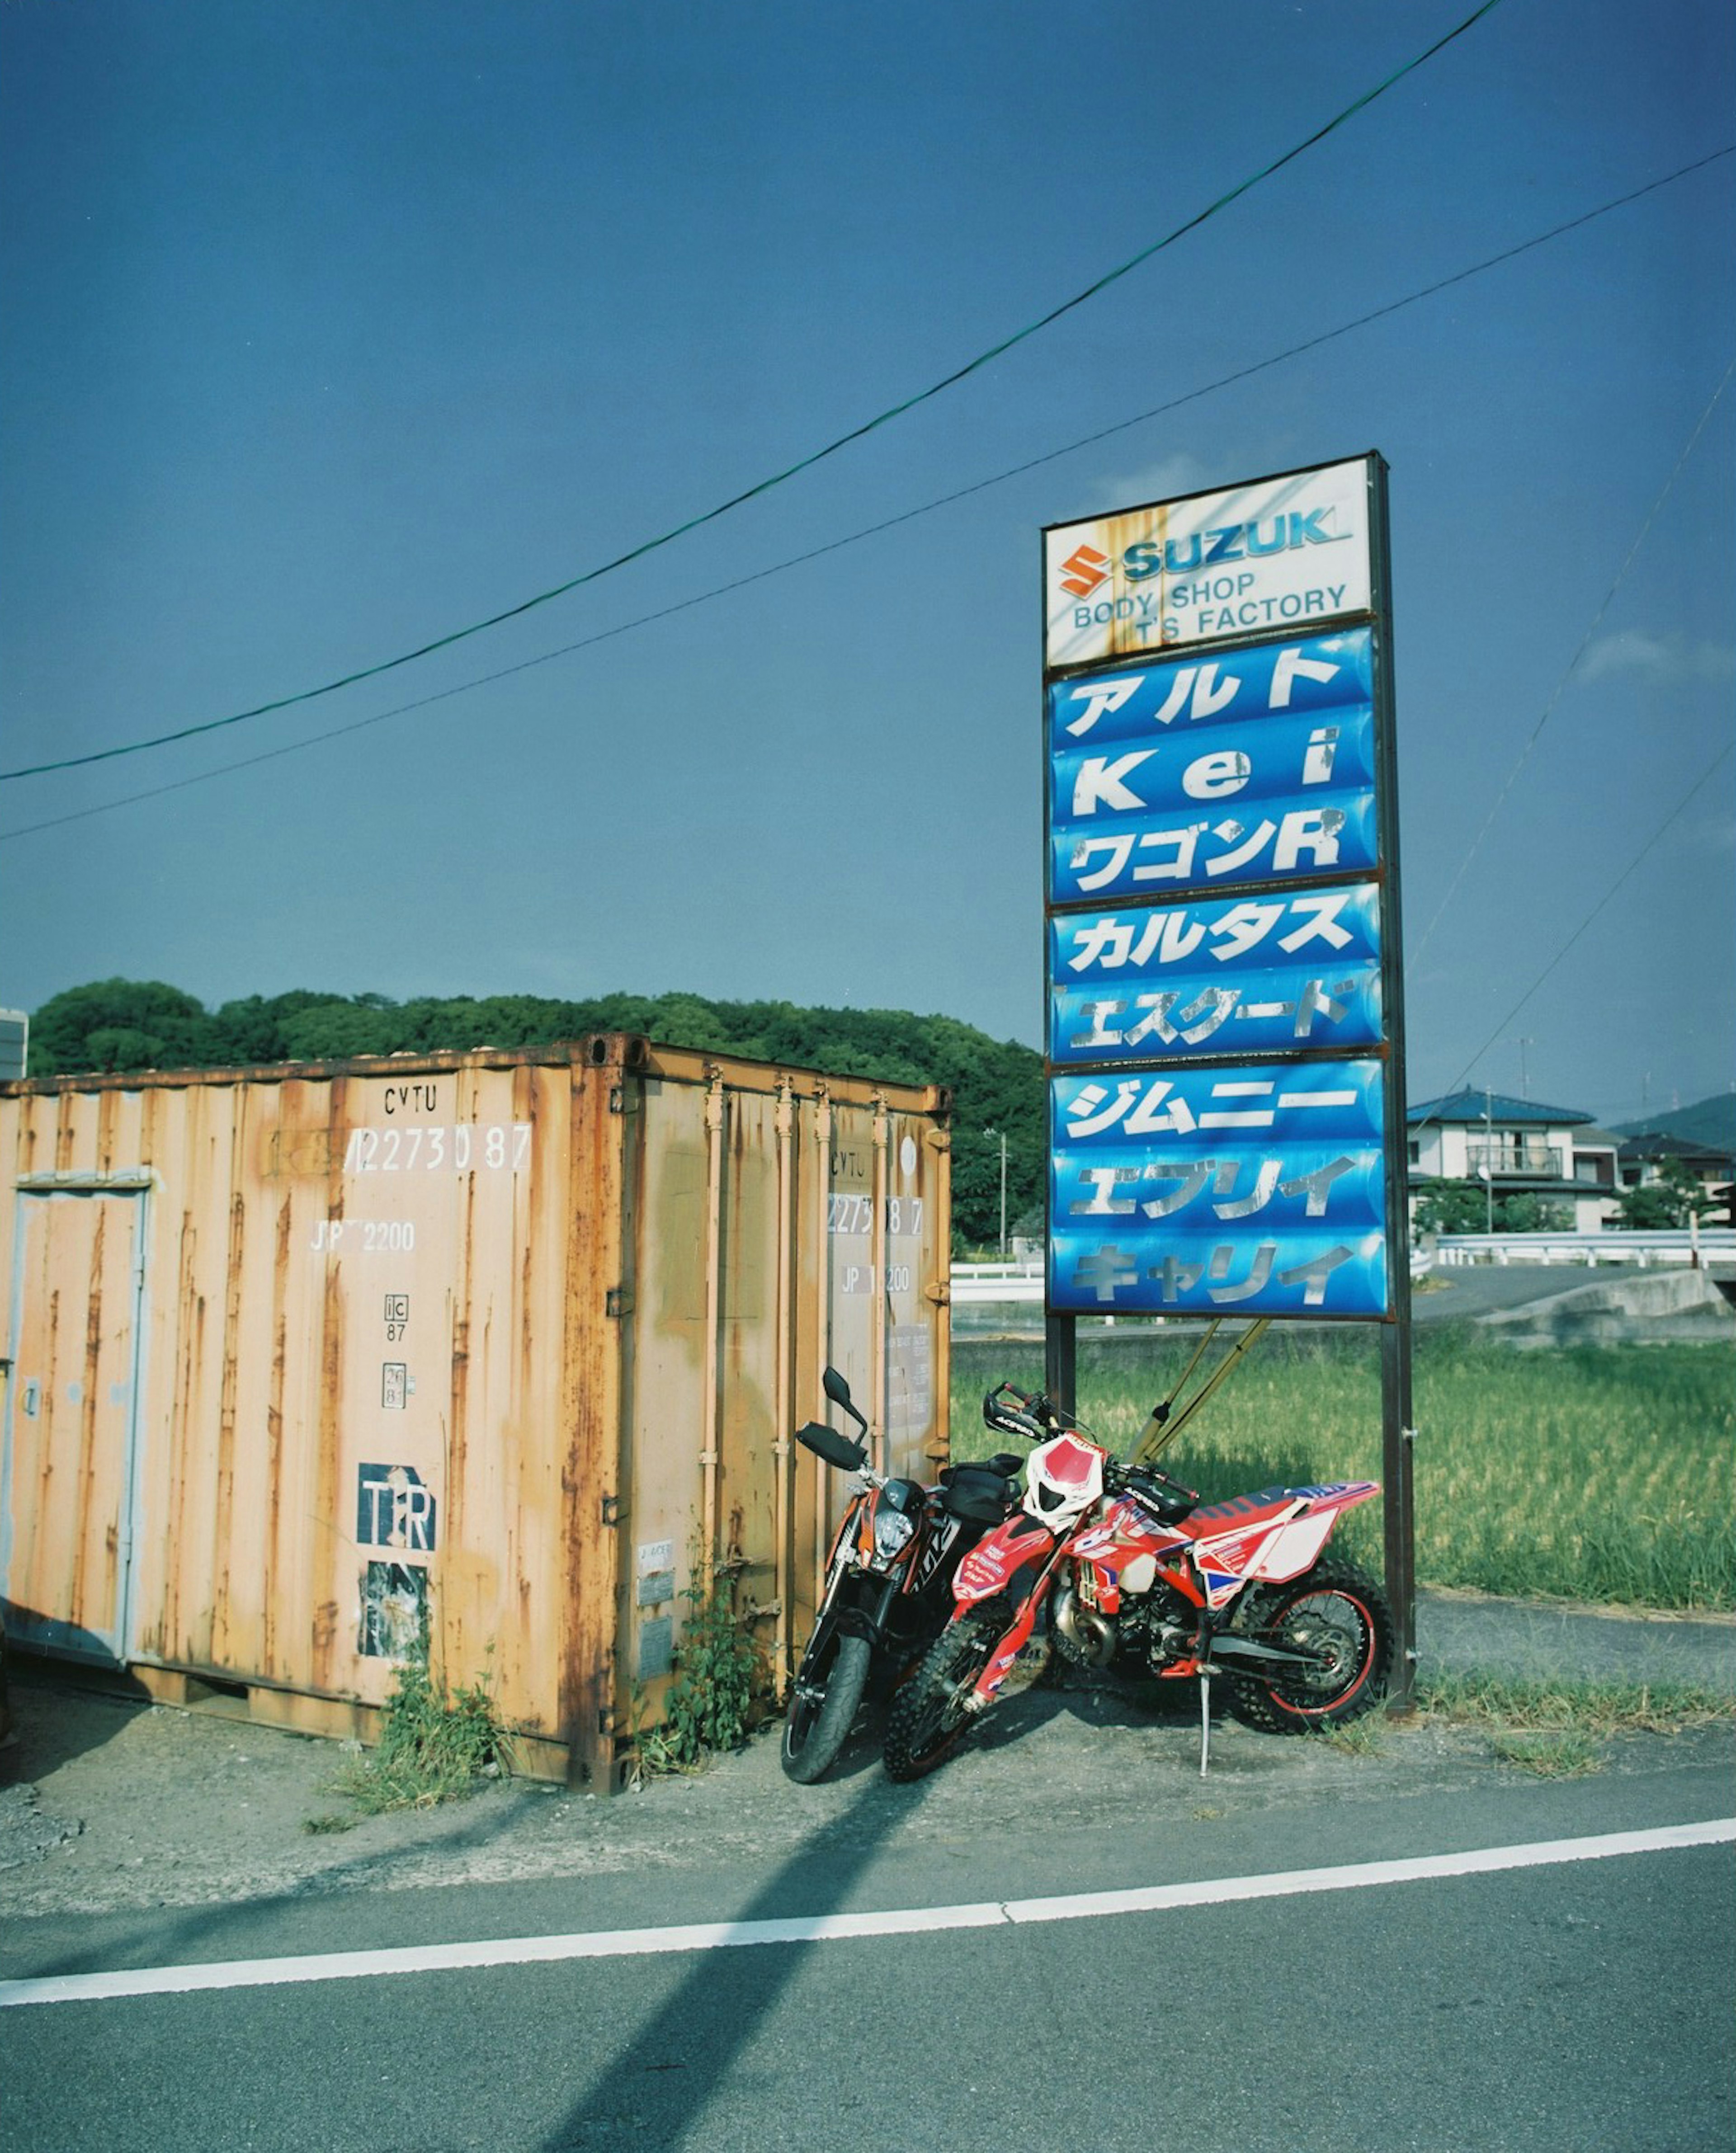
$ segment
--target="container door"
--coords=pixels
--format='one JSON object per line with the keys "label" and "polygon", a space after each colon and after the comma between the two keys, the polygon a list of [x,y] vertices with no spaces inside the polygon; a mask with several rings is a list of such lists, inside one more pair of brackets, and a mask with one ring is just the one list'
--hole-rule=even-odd
{"label": "container door", "polygon": [[68,1655],[113,1662],[125,1657],[131,1535],[130,1503],[141,1326],[143,1194],[138,1191],[21,1192],[3,1465],[0,1465],[0,1589],[8,1631],[16,1641]]}

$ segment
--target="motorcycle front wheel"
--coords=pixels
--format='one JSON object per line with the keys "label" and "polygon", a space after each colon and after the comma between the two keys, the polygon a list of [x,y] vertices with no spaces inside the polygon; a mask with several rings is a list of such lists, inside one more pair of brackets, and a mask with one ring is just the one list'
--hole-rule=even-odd
{"label": "motorcycle front wheel", "polygon": [[888,1716],[883,1759],[887,1775],[898,1783],[913,1781],[937,1768],[958,1744],[970,1722],[965,1705],[1005,1629],[1005,1616],[980,1614],[956,1619],[940,1635],[894,1699]]}
{"label": "motorcycle front wheel", "polygon": [[1385,1692],[1392,1657],[1393,1622],[1390,1606],[1379,1584],[1352,1564],[1322,1564],[1286,1584],[1260,1591],[1235,1626],[1238,1631],[1267,1644],[1315,1656],[1317,1663],[1305,1669],[1286,1670],[1275,1678],[1238,1675],[1230,1682],[1231,1708],[1245,1723],[1268,1733],[1292,1733],[1346,1724],[1371,1709]]}
{"label": "motorcycle front wheel", "polygon": [[790,1696],[781,1744],[781,1763],[785,1774],[797,1784],[810,1784],[819,1779],[833,1763],[847,1739],[859,1708],[869,1672],[873,1652],[868,1639],[848,1635],[838,1639],[828,1664],[822,1670],[811,1670],[805,1661]]}

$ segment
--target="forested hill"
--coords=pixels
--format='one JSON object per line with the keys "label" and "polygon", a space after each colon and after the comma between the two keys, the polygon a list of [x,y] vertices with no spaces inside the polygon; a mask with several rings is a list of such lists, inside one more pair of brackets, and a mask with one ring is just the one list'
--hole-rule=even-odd
{"label": "forested hill", "polygon": [[1639,1137],[1660,1133],[1669,1134],[1711,1151],[1736,1154],[1736,1091],[1726,1091],[1684,1107],[1658,1112],[1644,1119],[1616,1125],[1612,1132],[1621,1137]]}
{"label": "forested hill", "polygon": [[898,1011],[802,1007],[782,1002],[717,1002],[686,993],[645,997],[620,992],[577,1003],[520,995],[394,1001],[377,994],[343,997],[308,990],[231,1001],[209,1010],[190,995],[163,983],[112,980],[71,989],[48,1001],[31,1016],[29,1069],[32,1076],[159,1068],[221,1067],[422,1051],[540,1045],[602,1031],[637,1032],[666,1045],[725,1052],[781,1064],[889,1082],[946,1084],[954,1092],[954,1210],[955,1230],[968,1244],[992,1244],[1000,1231],[1001,1136],[1006,1137],[1006,1222],[1009,1233],[1041,1214],[1043,1153],[1041,1060],[1032,1049],[990,1037],[951,1018]]}

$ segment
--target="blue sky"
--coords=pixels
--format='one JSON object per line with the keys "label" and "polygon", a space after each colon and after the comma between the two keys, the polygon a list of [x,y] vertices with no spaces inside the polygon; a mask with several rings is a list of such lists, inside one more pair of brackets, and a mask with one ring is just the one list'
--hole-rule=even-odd
{"label": "blue sky", "polygon": [[[1726,157],[1519,257],[1223,389],[1211,384],[1443,280],[1736,142],[1736,20],[1721,0],[1509,0],[1318,146],[993,366],[721,520],[568,596],[374,681],[166,748],[0,785],[0,1004],[21,1007],[105,975],[165,979],[211,1002],[255,991],[587,995],[617,988],[934,1010],[1036,1045],[1042,1019],[1039,527],[1115,506],[1377,449],[1390,462],[1411,1096],[1470,1081],[1621,1119],[1725,1089],[1736,1074],[1736,756],[1732,756],[1736,383],[1715,397],[1736,353],[1736,157]],[[371,665],[569,580],[780,471],[1024,327],[1271,162],[1463,19],[1473,0],[1094,5],[644,6],[334,0],[17,0],[0,11],[0,761],[9,771],[191,726]],[[706,593],[820,547],[818,557],[696,605]],[[321,745],[296,744],[441,695]]]}

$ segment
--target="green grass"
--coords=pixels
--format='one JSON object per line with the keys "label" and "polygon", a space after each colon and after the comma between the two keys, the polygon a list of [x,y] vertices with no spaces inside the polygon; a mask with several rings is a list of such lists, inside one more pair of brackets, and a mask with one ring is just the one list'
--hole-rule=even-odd
{"label": "green grass", "polygon": [[379,1740],[374,1748],[344,1766],[328,1785],[353,1804],[350,1813],[327,1813],[306,1820],[303,1829],[313,1835],[346,1830],[365,1816],[410,1808],[427,1808],[471,1794],[484,1781],[511,1772],[511,1739],[500,1721],[486,1682],[461,1687],[449,1694],[429,1673],[425,1639],[421,1654],[398,1668],[393,1690],[381,1710]]}
{"label": "green grass", "polygon": [[1520,1679],[1444,1673],[1419,1683],[1416,1702],[1423,1713],[1480,1730],[1501,1759],[1538,1777],[1581,1776],[1601,1769],[1603,1743],[1615,1736],[1639,1733],[1672,1735],[1736,1716],[1736,1698],[1694,1685],[1673,1683],[1652,1685],[1560,1679]]}
{"label": "green grass", "polygon": [[[1417,1570],[1423,1584],[1686,1611],[1736,1611],[1736,1354],[1727,1345],[1602,1346],[1517,1352],[1453,1326],[1418,1331],[1413,1368]],[[1382,1476],[1382,1400],[1378,1341],[1372,1326],[1350,1331],[1275,1331],[1256,1344],[1163,1456],[1164,1467],[1214,1499],[1272,1484]],[[1130,1445],[1153,1400],[1168,1393],[1193,1351],[1194,1336],[1179,1330],[1116,1344],[1080,1341],[1080,1417],[1114,1448]],[[987,1444],[979,1416],[981,1392],[1002,1374],[1028,1387],[1041,1381],[1041,1348],[961,1340],[953,1350],[954,1455],[980,1455]],[[1381,1504],[1373,1501],[1347,1514],[1334,1545],[1350,1558],[1381,1567]]]}

